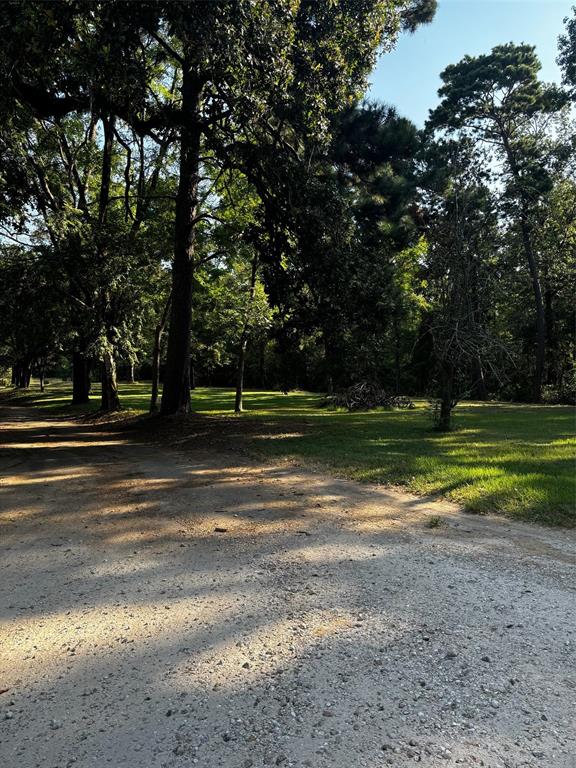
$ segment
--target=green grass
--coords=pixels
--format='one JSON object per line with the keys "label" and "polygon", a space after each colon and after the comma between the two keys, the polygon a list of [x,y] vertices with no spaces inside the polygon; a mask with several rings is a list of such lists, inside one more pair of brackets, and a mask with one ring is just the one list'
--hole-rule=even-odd
{"label": "green grass", "polygon": [[[380,411],[350,414],[344,411],[332,411],[319,407],[320,396],[298,391],[287,395],[275,392],[248,391],[245,396],[245,418],[264,421],[268,428],[250,436],[255,449],[269,457],[290,457],[308,466],[323,466],[340,475],[363,481],[402,486],[416,493],[438,494],[463,504],[468,510],[480,513],[499,512],[515,518],[557,525],[576,526],[576,449],[574,408],[566,406],[539,406],[466,402],[457,408],[454,431],[445,435],[433,431],[424,400],[412,411]],[[193,392],[193,410],[213,416],[232,415],[233,391],[226,389],[199,389]],[[23,396],[22,400],[55,414],[75,412],[67,403],[70,396],[69,385],[51,385],[44,394],[33,392]],[[122,385],[121,391],[123,407],[137,411],[147,410],[149,388],[146,384]],[[97,408],[96,392],[92,407]]]}
{"label": "green grass", "polygon": [[[76,406],[71,404],[72,384],[67,382],[51,382],[46,385],[44,392],[40,392],[37,382],[33,380],[29,390],[15,390],[11,388],[0,388],[0,402],[4,399],[18,404],[32,406],[40,409],[48,415],[61,416],[70,416],[79,415],[98,410],[100,403],[100,384],[93,384],[89,405],[82,405]],[[138,413],[147,412],[150,398],[150,385],[142,383],[134,384],[120,384],[120,391],[123,410]]]}

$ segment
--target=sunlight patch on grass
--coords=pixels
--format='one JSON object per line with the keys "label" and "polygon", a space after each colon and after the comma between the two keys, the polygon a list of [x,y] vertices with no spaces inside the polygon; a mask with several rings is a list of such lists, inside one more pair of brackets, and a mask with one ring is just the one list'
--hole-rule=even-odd
{"label": "sunlight patch on grass", "polygon": [[[456,429],[447,435],[433,431],[426,400],[417,400],[415,409],[407,411],[381,410],[353,413],[321,407],[322,395],[298,391],[285,395],[279,392],[247,390],[244,396],[245,412],[237,418],[266,422],[267,430],[247,436],[254,451],[271,458],[289,458],[307,466],[324,467],[337,474],[361,481],[401,486],[418,494],[439,494],[460,503],[468,510],[480,513],[498,512],[517,518],[553,524],[576,526],[576,464],[575,411],[572,407],[470,402],[462,403],[456,410]],[[69,416],[84,412],[85,408],[70,405],[70,384],[55,383],[48,386],[46,392],[30,391],[19,396],[19,402],[40,408],[48,414]],[[192,392],[193,409],[199,414],[228,417],[233,414],[234,394],[233,389],[199,388]],[[150,385],[146,383],[121,385],[121,399],[124,408],[144,414],[148,409]],[[99,392],[95,386],[89,409],[97,410]]]}

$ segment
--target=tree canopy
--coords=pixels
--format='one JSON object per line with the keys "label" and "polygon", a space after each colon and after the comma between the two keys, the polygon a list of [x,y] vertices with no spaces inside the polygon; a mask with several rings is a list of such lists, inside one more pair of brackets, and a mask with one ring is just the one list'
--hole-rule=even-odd
{"label": "tree canopy", "polygon": [[93,377],[101,379],[101,408],[120,408],[117,376],[151,378],[151,408],[167,415],[187,412],[195,380],[236,386],[236,411],[241,412],[243,383],[333,391],[366,380],[395,393],[441,396],[447,409],[464,396],[567,400],[574,389],[573,295],[574,227],[574,130],[570,105],[574,90],[574,18],[568,19],[558,47],[564,87],[542,83],[534,47],[508,43],[445,68],[439,103],[422,132],[388,105],[364,102],[367,80],[378,55],[392,49],[398,37],[433,19],[436,3],[430,0],[348,0],[334,4],[295,0],[224,3],[184,2],[9,2],[0,5],[0,71],[4,85],[0,98],[0,271],[9,291],[0,303],[1,357],[17,386],[27,386],[32,375],[53,371],[72,378],[75,403],[87,402]]}

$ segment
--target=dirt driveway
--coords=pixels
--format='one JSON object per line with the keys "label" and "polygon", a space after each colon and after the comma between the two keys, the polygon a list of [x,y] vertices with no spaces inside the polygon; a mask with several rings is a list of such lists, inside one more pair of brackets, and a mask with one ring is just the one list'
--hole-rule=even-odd
{"label": "dirt driveway", "polygon": [[[38,419],[32,410],[3,407],[0,460],[0,766],[7,768],[127,767],[132,768],[246,768],[264,766],[342,768],[413,765],[572,768],[576,766],[576,533],[463,515],[454,507],[287,467],[260,466],[236,454],[163,450],[96,427]],[[438,514],[445,524],[433,530],[425,523]]]}

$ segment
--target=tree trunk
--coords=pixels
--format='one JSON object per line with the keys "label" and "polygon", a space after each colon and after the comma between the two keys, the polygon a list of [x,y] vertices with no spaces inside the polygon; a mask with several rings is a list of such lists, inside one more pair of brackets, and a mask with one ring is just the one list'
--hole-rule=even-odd
{"label": "tree trunk", "polygon": [[39,371],[39,375],[40,391],[44,393],[44,381],[45,377],[44,368],[40,367]]}
{"label": "tree trunk", "polygon": [[152,385],[150,407],[150,413],[156,413],[158,410],[158,398],[160,378],[161,344],[164,331],[170,309],[172,293],[170,293],[166,301],[160,320],[155,329],[152,356]]}
{"label": "tree trunk", "polygon": [[267,346],[266,338],[263,338],[259,346],[259,356],[258,360],[259,378],[259,387],[264,388],[266,384],[265,362],[266,344]]}
{"label": "tree trunk", "polygon": [[129,375],[128,379],[129,383],[135,383],[135,380],[134,365],[131,361],[129,364]]}
{"label": "tree trunk", "polygon": [[394,360],[395,382],[395,394],[400,395],[401,360],[401,353],[400,334],[398,317],[395,313],[393,322],[394,338]]}
{"label": "tree trunk", "polygon": [[239,352],[239,356],[237,372],[235,403],[235,413],[238,414],[242,412],[243,408],[242,402],[243,396],[243,384],[244,378],[245,360],[248,341],[247,334],[241,341]]}
{"label": "tree trunk", "polygon": [[[110,197],[110,192],[112,175],[114,140],[115,117],[111,115],[102,115],[103,135],[102,165],[98,214],[98,224],[100,228],[105,224]],[[107,344],[102,358],[101,379],[101,411],[108,412],[119,410],[120,406],[118,391],[115,360],[108,330],[107,335]],[[111,302],[107,285],[103,287],[103,301],[102,322],[105,328],[110,329],[114,324],[114,318],[110,310]],[[100,260],[105,264],[106,256],[106,250],[101,243],[98,248]]]}
{"label": "tree trunk", "polygon": [[440,410],[437,425],[438,431],[450,431],[452,427],[452,412],[454,405],[453,393],[454,375],[454,371],[451,366],[444,364],[441,369],[441,395]]}
{"label": "tree trunk", "polygon": [[258,264],[258,258],[254,256],[252,263],[249,293],[245,316],[240,341],[235,402],[235,413],[240,414],[242,410],[243,389],[245,362],[250,330],[250,313],[254,299]]}
{"label": "tree trunk", "polygon": [[334,372],[335,368],[334,363],[334,358],[332,342],[332,337],[324,330],[323,335],[324,351],[324,355],[326,370],[326,390],[329,397],[333,395],[335,390],[335,381]]}
{"label": "tree trunk", "polygon": [[153,350],[152,359],[152,384],[150,406],[150,413],[158,413],[158,402],[160,379],[160,371],[161,353],[162,339],[164,328],[163,324],[158,324],[155,329]]}
{"label": "tree trunk", "polygon": [[501,137],[511,171],[519,190],[521,207],[520,212],[520,228],[524,252],[529,268],[534,296],[536,313],[536,340],[535,369],[532,388],[532,397],[535,402],[541,402],[542,387],[546,353],[546,339],[547,335],[545,310],[538,264],[533,247],[530,229],[529,218],[530,202],[522,185],[522,180],[517,161],[504,128],[500,125]]}
{"label": "tree trunk", "polygon": [[160,370],[161,341],[163,329],[159,323],[155,328],[152,358],[152,382],[150,406],[149,411],[155,414],[158,410],[159,376]]}
{"label": "tree trunk", "polygon": [[104,412],[112,412],[120,409],[120,403],[119,399],[116,375],[116,364],[111,350],[107,350],[103,355],[102,366],[102,379],[101,410]]}
{"label": "tree trunk", "polygon": [[533,402],[541,402],[541,397],[546,355],[546,339],[547,335],[545,309],[544,302],[537,261],[533,250],[529,227],[526,215],[522,214],[521,221],[522,239],[525,253],[528,263],[531,277],[536,309],[536,343],[535,368],[532,391]]}
{"label": "tree trunk", "polygon": [[181,130],[179,183],[176,201],[174,257],[172,272],[172,302],[164,383],[161,405],[161,413],[167,415],[188,412],[190,407],[190,337],[195,241],[195,227],[197,220],[201,130],[200,102],[201,86],[191,71],[190,65],[187,61],[183,68],[182,97],[182,108],[184,115],[184,123]]}
{"label": "tree trunk", "polygon": [[72,376],[73,384],[72,405],[86,404],[89,402],[90,388],[90,365],[89,361],[83,353],[78,350],[73,350],[72,366],[73,370]]}
{"label": "tree trunk", "polygon": [[17,388],[21,389],[25,389],[29,388],[31,376],[31,371],[30,366],[26,363],[21,363],[16,366],[15,384]]}
{"label": "tree trunk", "polygon": [[479,356],[477,356],[474,362],[475,378],[473,389],[475,396],[478,400],[485,401],[488,397],[484,368],[481,360]]}
{"label": "tree trunk", "polygon": [[334,395],[334,383],[333,376],[329,373],[327,376],[327,393],[328,397],[330,397]]}
{"label": "tree trunk", "polygon": [[[471,308],[470,309],[476,325],[484,330],[486,325],[486,321],[485,312],[480,297],[480,290],[477,259],[472,258],[469,263],[470,265],[470,279],[468,291],[469,295]],[[473,375],[472,391],[473,396],[482,401],[487,400],[488,396],[484,366],[480,352],[476,351],[472,365]]]}
{"label": "tree trunk", "polygon": [[98,214],[98,222],[100,226],[104,223],[110,196],[110,187],[112,171],[115,117],[111,115],[102,117],[103,133],[103,142],[102,165],[100,190]]}
{"label": "tree trunk", "polygon": [[546,384],[552,385],[557,387],[560,381],[559,370],[558,338],[556,331],[555,311],[554,304],[554,293],[550,284],[549,266],[546,258],[542,265],[542,278],[545,312],[547,341],[546,348],[546,370],[544,380]]}

